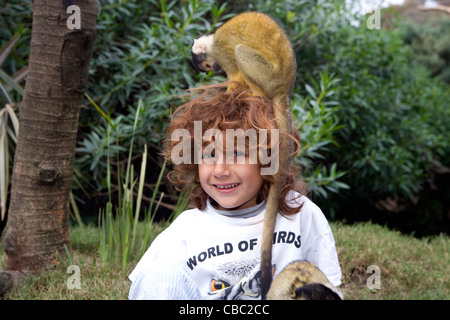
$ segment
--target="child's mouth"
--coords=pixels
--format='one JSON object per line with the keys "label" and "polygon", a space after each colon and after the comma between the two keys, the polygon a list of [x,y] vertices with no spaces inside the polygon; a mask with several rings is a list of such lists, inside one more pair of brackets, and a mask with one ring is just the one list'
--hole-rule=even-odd
{"label": "child's mouth", "polygon": [[236,187],[240,185],[240,183],[234,183],[230,184],[214,184],[213,186],[217,188],[219,192],[230,192],[236,188]]}

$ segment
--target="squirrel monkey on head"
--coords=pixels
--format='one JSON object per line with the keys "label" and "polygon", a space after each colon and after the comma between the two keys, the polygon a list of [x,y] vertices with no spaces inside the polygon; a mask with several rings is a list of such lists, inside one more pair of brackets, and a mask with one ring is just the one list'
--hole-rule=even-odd
{"label": "squirrel monkey on head", "polygon": [[247,12],[238,15],[229,20],[216,30],[213,34],[203,35],[195,39],[191,50],[193,63],[201,71],[214,71],[219,74],[225,72],[229,81],[234,82],[231,87],[238,86],[251,89],[257,95],[267,96],[277,105],[282,105],[286,109],[289,105],[289,98],[294,85],[296,73],[296,60],[290,41],[282,28],[270,17],[264,14],[256,12]]}
{"label": "squirrel monkey on head", "polygon": [[272,280],[272,242],[278,208],[279,198],[282,189],[285,184],[285,177],[291,166],[294,145],[290,137],[292,129],[290,98],[294,85],[296,73],[296,61],[292,46],[283,29],[271,18],[265,14],[254,12],[247,12],[235,16],[217,29],[215,33],[198,37],[191,48],[193,64],[201,71],[208,71],[213,70],[217,73],[225,72],[230,83],[228,91],[238,87],[250,89],[255,96],[265,96],[272,100],[274,107],[275,121],[280,132],[281,142],[279,157],[279,170],[274,176],[274,182],[271,184],[267,200],[261,251],[261,293],[264,300]]}

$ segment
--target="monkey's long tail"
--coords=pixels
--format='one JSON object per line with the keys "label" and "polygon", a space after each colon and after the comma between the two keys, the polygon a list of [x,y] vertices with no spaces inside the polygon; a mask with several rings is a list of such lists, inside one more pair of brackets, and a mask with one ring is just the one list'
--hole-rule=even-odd
{"label": "monkey's long tail", "polygon": [[273,236],[275,228],[275,224],[278,211],[279,196],[282,188],[282,183],[275,183],[271,184],[267,200],[263,231],[260,272],[261,271],[261,296],[264,301],[272,281],[272,250]]}
{"label": "monkey's long tail", "polygon": [[290,107],[290,103],[284,106],[278,101],[274,101],[274,111],[276,119],[276,123],[279,130],[280,145],[279,152],[279,164],[278,171],[274,176],[275,181],[271,184],[267,200],[265,216],[264,221],[261,251],[261,263],[260,268],[261,272],[260,276],[261,282],[261,297],[264,301],[272,281],[272,248],[274,231],[279,208],[279,200],[281,192],[285,184],[286,175],[289,171],[292,160],[293,143],[289,137],[292,129],[292,124]]}

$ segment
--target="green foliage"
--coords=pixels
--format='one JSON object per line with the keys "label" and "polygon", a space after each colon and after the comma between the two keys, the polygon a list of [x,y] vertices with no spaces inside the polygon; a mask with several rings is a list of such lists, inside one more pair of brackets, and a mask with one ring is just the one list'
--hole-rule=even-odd
{"label": "green foliage", "polygon": [[[104,30],[99,36],[91,70],[89,93],[108,114],[117,114],[112,140],[119,142],[114,144],[128,150],[130,138],[129,134],[135,112],[134,107],[136,99],[142,99],[143,107],[136,130],[136,151],[140,150],[147,140],[155,148],[164,137],[164,130],[175,100],[185,89],[196,87],[202,84],[222,81],[223,78],[197,72],[190,63],[190,48],[195,37],[213,31],[220,23],[231,15],[224,16],[225,6],[217,7],[215,2],[211,1],[191,1],[152,1],[146,6],[138,6],[132,1],[127,1],[118,6],[108,2],[103,2],[99,17],[99,30]],[[343,175],[331,164],[324,166],[320,165],[309,166],[325,156],[327,144],[334,143],[332,132],[338,129],[337,119],[330,116],[337,111],[329,104],[325,106],[318,103],[312,106],[310,112],[303,116],[302,130],[309,132],[303,139],[305,143],[302,150],[306,157],[299,161],[308,174],[307,180],[314,193],[325,195],[330,191],[335,191],[344,186],[336,181]],[[105,185],[104,181],[106,140],[106,123],[91,127],[91,119],[99,117],[93,109],[88,114],[83,114],[82,121],[90,125],[78,149],[81,155],[76,161],[79,172],[93,172],[88,175],[82,174],[86,179],[97,184],[97,188],[102,189]],[[324,122],[334,129],[330,131],[323,127],[320,134],[310,135]],[[298,104],[297,114],[304,103],[300,94],[293,98],[294,104]],[[312,15],[315,7],[305,2],[302,6],[308,7]],[[124,24],[125,19],[127,24],[119,28],[118,24]],[[304,98],[307,106],[310,98]]]}
{"label": "green foliage", "polygon": [[382,196],[405,197],[411,198],[421,190],[422,184],[427,178],[429,167],[433,161],[439,161],[438,154],[443,154],[448,147],[442,128],[436,127],[431,120],[437,116],[447,118],[449,113],[443,107],[442,100],[432,93],[434,90],[445,91],[441,85],[431,80],[422,68],[410,64],[411,54],[394,32],[367,32],[363,38],[358,31],[349,30],[341,39],[348,46],[352,47],[351,53],[342,45],[336,47],[329,68],[345,81],[345,89],[339,92],[338,98],[344,106],[340,110],[339,119],[347,126],[339,134],[342,141],[339,149],[335,150],[336,156],[342,166],[349,168],[348,178],[352,180],[352,185],[356,187],[369,198],[375,199]]}
{"label": "green foliage", "polygon": [[8,58],[2,65],[2,70],[12,76],[28,64],[28,58],[30,46],[32,14],[32,2],[24,0],[0,0],[0,47],[3,47],[8,41],[14,37],[18,37],[18,41],[14,46],[9,54]]}
{"label": "green foliage", "polygon": [[433,19],[422,25],[414,24],[411,22],[405,23],[402,29],[402,36],[404,40],[412,49],[414,53],[414,59],[428,68],[434,77],[437,77],[450,84],[450,38],[447,36],[442,36],[450,34],[450,19],[447,17],[441,17],[443,18]]}
{"label": "green foliage", "polygon": [[[105,113],[112,116],[115,128],[111,137],[120,152],[129,150],[132,130],[138,99],[143,102],[135,132],[135,153],[141,153],[145,143],[158,150],[158,145],[164,137],[165,127],[169,120],[175,98],[181,95],[185,89],[198,86],[209,76],[194,71],[190,59],[190,48],[194,38],[203,33],[209,32],[216,26],[225,7],[217,7],[214,1],[149,1],[144,4],[133,1],[123,1],[119,3],[112,0],[101,1],[98,22],[98,33],[95,52],[92,60],[90,81],[88,93]],[[76,169],[83,174],[81,184],[95,183],[95,189],[102,190],[106,186],[104,182],[106,157],[105,149],[108,144],[106,137],[108,124],[101,122],[97,112],[93,107],[81,113],[80,126],[83,133],[78,149],[79,155],[76,161]]]}
{"label": "green foliage", "polygon": [[311,190],[315,195],[326,198],[329,192],[337,192],[342,189],[348,189],[348,185],[338,180],[346,173],[336,171],[336,163],[329,164],[329,169],[325,160],[330,150],[329,145],[336,144],[334,133],[343,127],[338,124],[336,114],[339,108],[337,101],[330,100],[338,88],[336,84],[340,81],[325,73],[321,74],[319,83],[311,78],[312,86],[306,83],[305,88],[307,92],[307,97],[302,97],[295,93],[292,102],[292,112],[294,125],[299,132],[301,145],[300,150],[295,163],[303,169],[303,175]]}
{"label": "green foliage", "polygon": [[395,197],[402,195],[410,197],[420,189],[419,181],[424,178],[426,167],[430,163],[433,147],[435,146],[437,137],[426,135],[428,127],[419,117],[427,116],[425,111],[430,106],[417,104],[417,93],[421,94],[421,88],[424,83],[411,70],[407,63],[408,51],[404,49],[399,39],[394,34],[379,32],[368,33],[365,37],[361,37],[355,31],[345,35],[345,42],[352,47],[352,52],[348,53],[343,46],[339,46],[334,54],[334,60],[330,68],[347,82],[345,90],[341,91],[339,99],[347,101],[345,107],[341,109],[340,119],[348,126],[342,131],[342,138],[346,140],[337,151],[341,162],[351,169],[349,173],[354,185],[364,185],[368,196],[373,195],[391,194]]}
{"label": "green foliage", "polygon": [[[180,2],[176,1],[149,1],[145,5],[132,1],[123,1],[119,4],[112,0],[102,1],[98,22],[99,35],[91,69],[92,96],[100,101],[100,107],[107,107],[112,113],[116,110],[125,111],[126,105],[135,105],[139,98],[144,100],[145,112],[149,113],[146,117],[156,117],[167,116],[167,110],[174,96],[178,96],[184,89],[195,86],[198,82],[197,73],[192,71],[190,60],[190,48],[194,38],[200,34],[209,32],[215,27],[224,8],[217,8],[214,1],[200,1],[193,0]],[[156,127],[157,131],[162,128]]]}
{"label": "green foliage", "polygon": [[[352,14],[345,0],[319,1],[286,0],[230,1],[225,2],[188,0],[160,1],[154,0],[143,3],[133,0],[101,0],[98,22],[98,35],[90,72],[88,94],[112,122],[107,122],[87,99],[80,117],[80,130],[76,161],[75,191],[78,199],[84,194],[95,196],[109,187],[114,191],[121,184],[114,173],[108,183],[108,169],[116,173],[128,160],[129,150],[133,150],[132,164],[137,168],[145,145],[149,146],[149,155],[153,165],[159,168],[148,173],[143,194],[153,194],[162,164],[158,154],[171,113],[181,100],[176,98],[186,89],[209,83],[223,81],[220,77],[197,72],[190,62],[190,47],[195,37],[212,31],[231,15],[247,10],[267,12],[284,27],[293,43],[298,65],[296,85],[292,99],[294,122],[300,134],[302,147],[296,161],[321,207],[332,217],[347,218],[348,214],[360,217],[366,212],[371,218],[380,213],[376,210],[378,202],[389,197],[410,209],[425,190],[433,198],[437,172],[445,172],[450,165],[450,108],[450,88],[432,75],[445,79],[448,52],[447,21],[420,28],[387,29],[367,29],[365,18]],[[20,42],[28,39],[31,8],[28,2],[22,9],[24,23],[13,9],[23,1],[13,0],[0,10],[15,17],[9,22],[0,21],[0,30],[10,38],[15,34],[21,34]],[[8,74],[13,74],[23,66],[25,46],[16,45],[11,54],[15,62],[6,62]],[[445,205],[437,200],[427,207],[420,220],[444,219]],[[172,203],[176,203],[177,197],[163,179],[162,184]],[[115,161],[107,162],[109,152],[116,154]],[[426,64],[432,71],[427,70],[417,62]],[[140,119],[135,125],[136,115]]]}
{"label": "green foliage", "polygon": [[[316,173],[321,171],[320,167],[336,168],[337,172],[345,169],[345,175],[339,176],[339,182],[351,186],[347,193],[343,187],[339,189],[340,194],[319,191],[320,196],[317,200],[325,211],[339,218],[371,219],[378,215],[376,205],[379,200],[389,197],[401,203],[400,207],[411,210],[420,193],[433,184],[436,167],[443,173],[449,165],[450,93],[448,86],[437,80],[432,79],[429,72],[415,62],[415,55],[422,50],[424,56],[439,55],[441,64],[445,64],[448,48],[448,38],[442,36],[449,20],[430,31],[428,27],[420,31],[420,35],[427,34],[427,41],[432,41],[433,45],[427,46],[423,40],[413,52],[403,41],[404,34],[395,30],[371,29],[366,28],[366,18],[351,14],[344,1],[311,2],[291,0],[282,2],[263,0],[257,2],[256,7],[274,16],[286,29],[293,43],[297,56],[298,69],[295,93],[310,99],[320,91],[315,85],[314,94],[309,86],[310,79],[318,79],[327,73],[340,80],[338,87],[334,88],[332,98],[338,107],[332,112],[339,129],[332,133],[333,143],[327,143],[328,137],[324,136],[315,140],[324,142],[326,147],[321,149],[325,157],[315,157]],[[415,222],[445,219],[445,210],[433,210],[425,209],[427,213],[421,212],[422,218],[414,218]],[[300,134],[308,132],[308,125],[301,128]],[[307,182],[314,186],[317,181],[317,177]],[[319,119],[321,114],[317,113],[310,118]],[[305,176],[311,177],[311,172],[305,169]],[[423,39],[415,34],[412,39]],[[311,163],[305,167],[315,169]],[[437,202],[431,207],[438,208]],[[317,133],[322,132],[313,126]]]}
{"label": "green foliage", "polygon": [[10,176],[10,173],[14,157],[15,147],[17,141],[19,129],[19,122],[14,107],[16,107],[14,97],[23,96],[23,89],[20,84],[21,81],[26,74],[26,66],[18,74],[11,76],[4,71],[3,66],[21,37],[16,34],[0,48],[0,78],[0,221],[3,221],[6,215]]}
{"label": "green foliage", "polygon": [[[149,208],[145,215],[145,227],[143,235],[140,238],[140,245],[137,244],[138,225],[141,208],[147,163],[147,150],[145,149],[142,157],[142,161],[140,169],[139,179],[135,179],[134,174],[134,167],[131,161],[133,151],[130,147],[127,164],[124,178],[122,172],[118,172],[119,180],[121,182],[118,186],[118,200],[116,206],[112,202],[111,179],[110,157],[108,152],[107,159],[107,182],[109,197],[109,201],[106,205],[106,209],[100,209],[99,228],[100,237],[99,248],[100,262],[121,262],[123,272],[124,271],[130,259],[140,258],[148,247],[149,241],[149,232],[155,214],[152,210],[153,205],[156,204],[154,210],[157,210],[161,200],[162,194],[158,202],[155,202],[164,169],[164,165],[157,182]],[[139,103],[133,128],[132,139],[133,140],[141,103]],[[136,202],[133,194],[136,188],[138,182]]]}

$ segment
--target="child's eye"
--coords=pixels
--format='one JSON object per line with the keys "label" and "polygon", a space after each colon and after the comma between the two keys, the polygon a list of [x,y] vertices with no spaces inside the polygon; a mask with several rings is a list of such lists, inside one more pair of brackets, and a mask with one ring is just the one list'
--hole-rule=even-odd
{"label": "child's eye", "polygon": [[237,164],[235,163],[240,164],[245,163],[245,159],[247,155],[246,155],[245,151],[241,151],[235,150],[235,151],[227,153],[227,163],[231,164],[232,163]]}
{"label": "child's eye", "polygon": [[226,288],[229,287],[229,284],[224,281],[217,280],[213,279],[211,282],[211,287],[212,291],[218,291]]}
{"label": "child's eye", "polygon": [[203,155],[203,159],[211,159],[215,157],[215,156],[214,152],[204,152]]}

